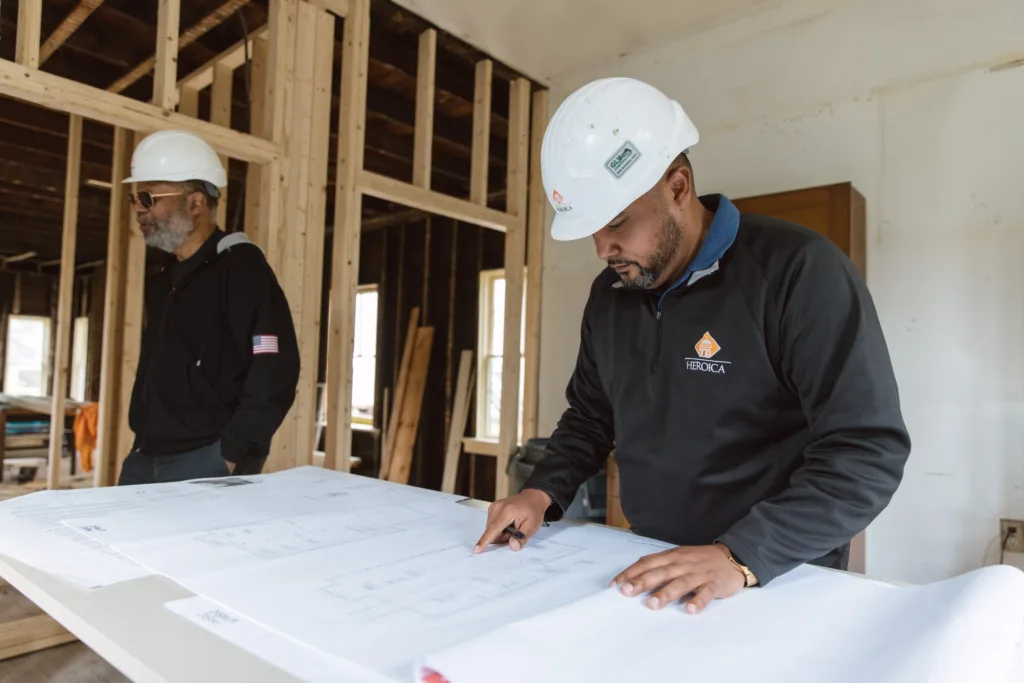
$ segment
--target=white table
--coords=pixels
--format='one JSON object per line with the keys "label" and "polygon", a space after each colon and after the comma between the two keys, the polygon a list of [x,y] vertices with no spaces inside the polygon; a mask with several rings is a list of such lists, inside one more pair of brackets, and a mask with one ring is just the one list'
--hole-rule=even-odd
{"label": "white table", "polygon": [[166,602],[193,596],[191,592],[163,577],[151,576],[91,591],[87,591],[0,554],[0,576],[131,680],[138,683],[239,681],[267,683],[298,683],[298,679],[195,625],[164,607]]}
{"label": "white table", "polygon": [[[299,679],[196,625],[167,609],[165,603],[195,595],[169,579],[155,575],[89,591],[80,588],[48,573],[26,565],[0,553],[0,576],[110,664],[136,683],[194,683],[240,681],[251,683],[301,683]],[[464,499],[463,504],[486,510],[487,502]]]}
{"label": "white table", "polygon": [[[195,683],[237,681],[252,683],[298,683],[299,679],[196,625],[167,609],[165,603],[195,595],[171,580],[154,575],[90,591],[85,590],[0,553],[0,576],[114,667],[136,683]],[[464,499],[463,504],[485,509],[489,503]]]}

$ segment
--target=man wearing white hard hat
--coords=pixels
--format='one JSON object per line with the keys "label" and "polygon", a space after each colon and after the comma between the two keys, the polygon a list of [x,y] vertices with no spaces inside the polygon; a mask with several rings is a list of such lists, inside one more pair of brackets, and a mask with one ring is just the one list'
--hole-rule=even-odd
{"label": "man wearing white hard hat", "polygon": [[119,476],[119,485],[163,482],[261,472],[271,440],[294,401],[299,371],[297,342],[288,302],[261,250],[242,233],[227,234],[214,222],[221,189],[228,183],[219,155],[201,138],[187,131],[167,130],[148,135],[136,148],[131,163],[131,176],[122,182],[136,185],[129,198],[147,245],[174,256],[146,284],[145,322],[139,362],[129,410],[129,425],[136,438]]}
{"label": "man wearing white hard hat", "polygon": [[698,195],[688,150],[698,142],[697,130],[680,105],[649,85],[632,79],[614,78],[589,83],[568,98],[552,118],[542,145],[544,189],[556,213],[551,231],[556,241],[590,238],[608,267],[593,282],[583,317],[577,364],[567,388],[568,407],[547,444],[545,455],[517,495],[493,503],[477,551],[496,541],[519,549],[545,522],[561,518],[582,483],[598,472],[613,449],[619,470],[622,508],[634,532],[680,546],[643,558],[613,579],[625,595],[640,596],[655,610],[683,599],[691,613],[700,612],[712,599],[729,597],[745,587],[763,586],[802,563],[846,569],[850,542],[887,506],[901,479],[911,446],[887,349],[872,298],[854,265],[824,237],[790,222],[743,214],[723,195]]}

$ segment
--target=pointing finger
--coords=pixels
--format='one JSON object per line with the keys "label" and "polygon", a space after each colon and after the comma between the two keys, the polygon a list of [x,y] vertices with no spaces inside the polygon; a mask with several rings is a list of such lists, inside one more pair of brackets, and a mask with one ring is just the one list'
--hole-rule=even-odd
{"label": "pointing finger", "polygon": [[512,515],[508,514],[503,514],[499,513],[489,520],[484,532],[473,549],[474,554],[480,552],[492,543],[498,542],[501,537],[505,532],[505,528],[514,521]]}

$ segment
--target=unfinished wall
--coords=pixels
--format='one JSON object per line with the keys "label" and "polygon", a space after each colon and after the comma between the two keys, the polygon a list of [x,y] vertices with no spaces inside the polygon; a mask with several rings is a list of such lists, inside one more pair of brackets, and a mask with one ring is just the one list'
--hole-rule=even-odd
{"label": "unfinished wall", "polygon": [[[465,350],[477,351],[480,271],[504,267],[504,233],[436,216],[428,220],[364,230],[361,239],[359,285],[378,285],[378,313],[374,425],[384,425],[384,390],[389,389],[388,409],[393,407],[394,392],[411,311],[414,306],[420,308],[420,325],[435,328],[409,483],[438,490],[441,484],[449,418],[457,377],[460,353]],[[472,474],[472,491],[481,497],[494,496],[494,459],[464,454],[460,462],[460,475],[455,491],[469,494]],[[379,472],[378,447],[365,431],[353,430],[353,454],[363,459],[356,473],[374,476]],[[321,327],[320,382],[325,381],[327,325]],[[330,263],[325,266],[325,287],[330,283]],[[472,434],[474,415],[470,412],[468,434]],[[328,235],[326,249],[330,250],[333,234]]]}
{"label": "unfinished wall", "polygon": [[[904,482],[888,510],[868,529],[867,572],[886,579],[926,581],[969,570],[997,556],[998,517],[1024,517],[1024,358],[1019,351],[1024,332],[1024,208],[1019,195],[1024,162],[1024,70],[1011,64],[1023,56],[1024,4],[1004,0],[914,2],[870,0],[818,15],[808,2],[746,19],[657,50],[596,66],[552,86],[552,111],[572,89],[597,76],[628,75],[646,79],[677,97],[696,122],[703,136],[692,155],[698,191],[741,197],[851,180],[868,201],[868,282],[879,309],[897,373],[914,447]],[[550,432],[564,407],[564,389],[575,358],[580,316],[592,278],[601,267],[589,242],[557,243],[548,238],[545,255],[539,431]]]}

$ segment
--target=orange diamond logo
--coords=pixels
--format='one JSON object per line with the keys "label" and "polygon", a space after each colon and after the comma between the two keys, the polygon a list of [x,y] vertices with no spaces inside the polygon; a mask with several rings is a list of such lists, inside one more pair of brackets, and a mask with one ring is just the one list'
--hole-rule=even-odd
{"label": "orange diamond logo", "polygon": [[560,206],[563,202],[563,198],[561,194],[555,190],[552,194],[553,201]]}
{"label": "orange diamond logo", "polygon": [[722,349],[715,339],[711,336],[709,332],[705,333],[695,346],[695,350],[700,358],[709,359],[716,355]]}

